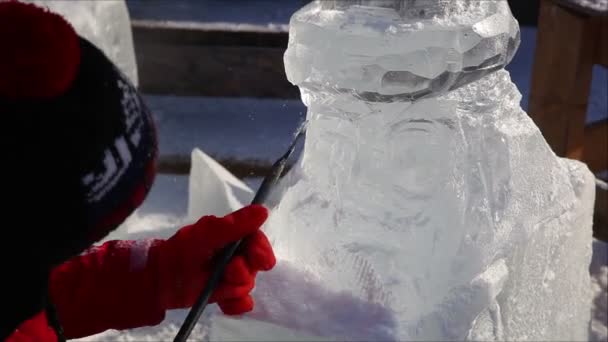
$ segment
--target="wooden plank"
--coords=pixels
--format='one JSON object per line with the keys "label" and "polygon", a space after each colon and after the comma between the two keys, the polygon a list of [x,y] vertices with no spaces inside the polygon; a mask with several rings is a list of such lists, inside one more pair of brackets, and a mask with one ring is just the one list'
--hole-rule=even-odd
{"label": "wooden plank", "polygon": [[533,67],[529,110],[529,114],[543,133],[545,138],[556,154],[579,160],[583,160],[584,131],[587,106],[591,83],[594,54],[594,36],[589,35],[592,29],[588,24],[588,17],[574,13],[555,4],[548,0],[542,0],[541,4],[535,54]]}
{"label": "wooden plank", "polygon": [[287,48],[288,36],[288,32],[281,27],[273,28],[261,25],[241,24],[213,23],[182,22],[145,20],[131,20],[134,39],[137,43],[159,43],[189,45],[240,46],[246,46],[283,48]]}
{"label": "wooden plank", "polygon": [[608,16],[599,17],[593,18],[595,26],[597,26],[596,55],[594,62],[603,66],[608,67]]}
{"label": "wooden plank", "polygon": [[287,32],[248,25],[179,24],[177,23],[133,21],[134,44],[140,78],[140,88],[144,93],[153,94],[195,96],[294,98],[300,97],[298,89],[287,81],[284,69],[283,56],[287,42]]}
{"label": "wooden plank", "polygon": [[584,160],[584,161],[594,173],[598,173],[602,171],[608,170],[608,120],[604,120],[604,121],[592,124],[585,128]]}

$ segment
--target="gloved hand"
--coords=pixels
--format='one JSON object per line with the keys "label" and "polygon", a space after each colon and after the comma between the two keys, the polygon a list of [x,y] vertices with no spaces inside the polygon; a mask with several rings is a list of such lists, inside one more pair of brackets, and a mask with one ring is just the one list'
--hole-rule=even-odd
{"label": "gloved hand", "polygon": [[149,260],[157,266],[159,285],[158,291],[162,307],[166,309],[188,308],[192,306],[200,294],[208,279],[213,268],[214,258],[225,246],[242,238],[246,238],[225,269],[223,277],[210,299],[210,303],[217,303],[225,314],[234,315],[252,311],[254,303],[250,293],[254,287],[255,277],[258,271],[266,271],[274,267],[276,260],[270,244],[263,232],[258,230],[267,218],[268,212],[266,208],[256,205],[251,205],[221,218],[206,215],[193,225],[183,227],[173,237],[157,243],[149,249]]}

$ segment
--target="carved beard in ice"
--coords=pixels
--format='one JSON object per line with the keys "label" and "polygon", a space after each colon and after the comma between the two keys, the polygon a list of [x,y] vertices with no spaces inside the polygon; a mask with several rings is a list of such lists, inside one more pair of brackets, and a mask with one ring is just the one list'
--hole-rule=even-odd
{"label": "carved beard in ice", "polygon": [[592,175],[577,163],[556,158],[519,104],[521,96],[505,71],[501,70],[511,59],[519,43],[519,29],[505,1],[401,1],[318,1],[303,8],[291,18],[289,46],[284,59],[289,80],[300,87],[309,122],[304,154],[284,182],[280,202],[265,225],[278,257],[312,274],[330,290],[348,292],[358,299],[381,305],[391,311],[395,322],[391,335],[396,339],[584,339],[589,316],[588,287],[593,191]]}

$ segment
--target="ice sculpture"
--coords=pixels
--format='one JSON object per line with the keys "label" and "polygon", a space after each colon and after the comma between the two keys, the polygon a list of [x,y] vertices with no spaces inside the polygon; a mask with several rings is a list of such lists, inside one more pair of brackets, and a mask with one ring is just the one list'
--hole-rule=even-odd
{"label": "ice sculpture", "polygon": [[196,148],[192,151],[191,158],[191,166],[189,184],[188,218],[193,222],[206,215],[224,216],[243,207],[244,206],[250,204],[253,199],[254,195],[253,191],[244,183],[233,175],[215,160],[198,148]]}
{"label": "ice sculpture", "polygon": [[125,0],[99,1],[49,0],[22,0],[26,2],[33,3],[40,7],[44,7],[65,17],[74,27],[79,34],[90,41],[103,51],[130,79],[137,86],[138,78],[129,13],[126,5]]}
{"label": "ice sculpture", "polygon": [[[330,292],[350,295],[357,300],[378,305],[390,312],[393,324],[383,325],[376,336],[357,336],[357,329],[317,332],[330,338],[416,340],[586,340],[588,333],[590,299],[588,266],[590,262],[594,192],[593,176],[583,163],[555,157],[536,126],[520,107],[521,95],[503,67],[511,60],[519,44],[519,28],[506,1],[448,0],[343,1],[313,1],[292,16],[285,62],[288,79],[300,88],[309,123],[304,153],[285,181],[280,202],[265,225],[280,260],[307,273]],[[260,298],[261,306],[265,300],[287,301],[286,294],[275,290],[274,299]],[[257,286],[263,289],[272,277],[261,275]],[[348,316],[325,324],[349,325]],[[264,319],[277,322],[277,314],[272,312]],[[317,300],[301,297],[302,304]]]}

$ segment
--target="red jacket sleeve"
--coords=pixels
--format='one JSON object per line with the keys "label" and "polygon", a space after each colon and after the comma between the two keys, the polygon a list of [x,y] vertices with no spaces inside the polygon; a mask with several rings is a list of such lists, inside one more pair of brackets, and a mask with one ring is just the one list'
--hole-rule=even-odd
{"label": "red jacket sleeve", "polygon": [[119,330],[158,324],[164,319],[165,311],[159,303],[157,269],[147,261],[147,254],[151,245],[157,244],[161,240],[147,240],[145,241],[110,241],[101,246],[92,248],[81,255],[70,260],[53,270],[51,277],[51,297],[56,306],[59,319],[65,332],[66,338],[77,338],[92,335],[110,329]]}
{"label": "red jacket sleeve", "polygon": [[41,311],[33,317],[22,323],[4,342],[57,342],[57,337],[54,330],[50,327],[46,317],[45,312]]}

